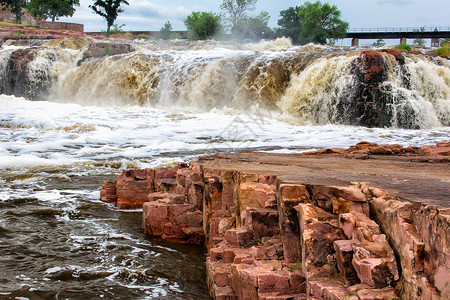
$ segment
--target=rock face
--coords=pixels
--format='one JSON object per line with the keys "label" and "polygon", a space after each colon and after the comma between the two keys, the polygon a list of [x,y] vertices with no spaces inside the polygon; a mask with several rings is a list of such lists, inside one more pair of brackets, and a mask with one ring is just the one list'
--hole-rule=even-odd
{"label": "rock face", "polygon": [[65,37],[86,37],[87,35],[83,32],[67,30],[56,30],[38,29],[33,27],[17,26],[2,26],[0,29],[0,40],[7,40],[9,39],[14,40],[19,39],[23,40],[34,39],[57,39]]}
{"label": "rock face", "polygon": [[114,43],[92,43],[84,53],[82,59],[79,64],[89,59],[102,57],[121,54],[128,53],[134,51],[134,48],[130,44]]}
{"label": "rock face", "polygon": [[[214,156],[166,169],[129,170],[118,176],[115,182],[105,182],[100,198],[122,209],[143,207],[143,226],[146,233],[175,241],[205,245],[208,251],[207,262],[207,283],[213,299],[446,299],[450,296],[449,236],[450,210],[400,199],[366,183],[355,183],[347,185],[330,185],[307,182],[295,182],[284,175],[282,157],[272,156],[279,164],[279,172],[269,173],[242,169],[242,164],[239,160],[227,165],[220,161],[219,156]],[[386,147],[371,144],[371,150]],[[350,149],[366,148],[359,144]],[[441,147],[419,148],[424,151]],[[342,149],[341,154],[353,151]]]}
{"label": "rock face", "polygon": [[30,64],[36,58],[39,48],[29,48],[27,49],[20,49],[13,52],[8,60],[3,74],[0,74],[3,83],[0,87],[0,93],[4,94],[13,95],[20,97],[26,97],[30,99],[40,99],[47,94],[47,91],[51,84],[51,79],[48,73],[42,72],[32,72]]}

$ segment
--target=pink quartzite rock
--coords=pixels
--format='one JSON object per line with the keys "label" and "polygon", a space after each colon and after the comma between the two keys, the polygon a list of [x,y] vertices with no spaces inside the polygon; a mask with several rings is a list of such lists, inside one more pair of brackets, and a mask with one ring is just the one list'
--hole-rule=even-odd
{"label": "pink quartzite rock", "polygon": [[255,182],[248,182],[241,184],[239,192],[240,208],[241,211],[250,208],[272,208],[276,207],[275,195],[274,191],[269,185]]}
{"label": "pink quartzite rock", "polygon": [[399,280],[399,275],[394,253],[389,244],[388,244],[384,235],[374,236],[374,242],[365,241],[352,244],[353,254],[352,264],[355,269],[359,279],[363,283],[376,288],[388,286],[391,282]]}
{"label": "pink quartzite rock", "polygon": [[195,206],[191,204],[182,204],[172,203],[168,198],[145,203],[143,207],[143,226],[146,233],[156,236],[161,236],[167,239],[182,240],[188,243],[197,244],[203,243],[204,235],[201,219],[202,213],[195,210]]}
{"label": "pink quartzite rock", "polygon": [[348,299],[349,294],[346,287],[344,286],[342,282],[329,280],[325,280],[315,281],[309,281],[308,286],[309,296],[314,298],[327,300]]}
{"label": "pink quartzite rock", "polygon": [[260,209],[252,208],[241,212],[241,218],[245,218],[245,220],[241,222],[244,226],[248,226],[249,230],[252,232],[255,239],[260,239],[264,237],[271,237],[278,234],[279,230],[278,211],[273,209]]}
{"label": "pink quartzite rock", "polygon": [[387,197],[380,197],[371,200],[371,205],[376,216],[384,232],[391,242],[393,248],[399,256],[402,269],[402,296],[406,298],[413,297],[420,295],[417,272],[423,272],[424,265],[425,247],[422,238],[419,234],[412,220],[413,213],[419,209],[421,205],[417,203],[410,202]]}
{"label": "pink quartzite rock", "polygon": [[[101,194],[102,201],[114,203],[121,209],[134,208],[143,202],[144,228],[147,233],[171,240],[206,245],[208,251],[207,266],[208,287],[214,299],[249,299],[272,300],[313,299],[394,299],[399,296],[403,299],[421,299],[440,300],[449,298],[449,260],[448,255],[450,210],[417,204],[393,198],[385,191],[380,178],[372,178],[380,183],[380,188],[370,187],[370,178],[364,174],[364,182],[345,187],[336,186],[345,179],[333,177],[329,186],[322,176],[311,171],[304,156],[263,154],[240,153],[236,154],[221,154],[190,164],[189,168],[184,164],[161,170],[128,170],[118,176],[116,182],[105,182]],[[408,157],[424,157],[445,156],[447,143],[427,148],[407,147],[361,142],[348,150],[330,149],[322,152],[320,159],[314,158],[314,165],[326,161],[328,165],[320,165],[324,171],[339,160],[325,159],[325,155],[353,158],[359,155],[378,155],[377,161],[369,166],[360,165],[368,175],[373,168],[391,178],[402,178],[395,169],[399,162],[410,161]],[[379,155],[400,155],[409,156],[384,162],[387,173],[376,168],[376,164],[383,160]],[[338,164],[350,167],[358,162],[344,161]],[[369,83],[377,73],[376,67],[368,77]],[[446,164],[444,157],[435,162]],[[347,174],[342,170],[332,174]],[[218,164],[207,162],[218,159]]]}
{"label": "pink quartzite rock", "polygon": [[318,207],[311,204],[300,204],[294,208],[297,210],[299,219],[302,248],[302,261],[305,272],[308,272],[308,267],[313,266],[320,267],[327,264],[329,255],[333,255],[335,251],[333,247],[333,242],[336,240],[341,240],[345,238],[343,231],[337,226],[338,224],[337,216],[333,215]]}
{"label": "pink quartzite rock", "polygon": [[360,213],[352,214],[354,213],[345,213],[339,215],[339,226],[344,232],[348,239],[355,239],[361,241],[373,241],[373,235],[377,235],[380,234],[380,230],[378,224],[365,215]]}
{"label": "pink quartzite rock", "polygon": [[[424,273],[430,279],[434,286],[444,299],[450,299],[450,249],[450,209],[439,209],[433,206],[422,206],[413,216],[414,223],[423,240],[425,246]],[[426,293],[432,293],[431,291]]]}
{"label": "pink quartzite rock", "polygon": [[238,299],[287,299],[285,298],[269,298],[272,297],[286,295],[293,295],[303,293],[305,292],[304,278],[300,271],[291,271],[285,268],[282,268],[281,261],[260,261],[253,264],[254,265],[236,264],[232,264],[231,286],[236,293]]}
{"label": "pink quartzite rock", "polygon": [[246,227],[240,227],[238,228],[231,229],[227,231],[226,231],[224,236],[226,240],[230,245],[238,247],[249,247],[255,244],[256,242],[253,233]]}
{"label": "pink quartzite rock", "polygon": [[277,199],[278,205],[280,233],[283,241],[284,253],[284,258],[289,262],[296,262],[301,260],[301,247],[299,241],[299,226],[297,213],[294,207],[300,203],[305,203],[310,201],[310,196],[306,186],[299,184],[280,184]]}
{"label": "pink quartzite rock", "polygon": [[353,244],[358,242],[355,240],[338,240],[333,242],[334,248],[336,252],[337,268],[338,266],[340,276],[346,285],[353,285],[359,282],[356,272],[352,265],[353,253],[352,243]]}

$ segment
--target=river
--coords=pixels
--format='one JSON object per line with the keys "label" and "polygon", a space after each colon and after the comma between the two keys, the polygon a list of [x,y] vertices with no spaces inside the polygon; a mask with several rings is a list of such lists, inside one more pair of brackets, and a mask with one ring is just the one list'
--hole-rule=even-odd
{"label": "river", "polygon": [[[208,299],[209,295],[205,282],[205,253],[201,247],[176,244],[143,235],[140,211],[121,211],[99,201],[99,190],[104,180],[110,180],[127,168],[161,167],[195,159],[201,155],[220,152],[259,151],[296,153],[328,147],[347,147],[363,140],[380,143],[393,143],[417,146],[449,140],[450,84],[450,68],[448,63],[414,58],[409,59],[410,67],[424,72],[408,89],[399,85],[396,91],[423,111],[416,115],[417,126],[413,129],[391,126],[386,129],[341,123],[331,114],[318,114],[318,103],[329,103],[319,111],[329,110],[332,100],[348,93],[341,87],[354,81],[349,65],[354,58],[350,55],[342,55],[343,49],[333,50],[317,46],[295,47],[284,44],[251,45],[246,48],[235,46],[208,43],[191,45],[179,44],[167,49],[140,41],[135,45],[136,51],[79,64],[83,51],[53,47],[39,48],[30,73],[40,71],[50,83],[44,97],[32,100],[32,95],[0,95],[0,299]],[[0,51],[2,79],[7,77],[8,56],[13,52],[30,46],[4,45]],[[294,65],[283,88],[270,81],[287,64]],[[312,74],[328,74],[331,65],[336,72],[327,77],[311,79]],[[387,82],[394,86],[399,83],[393,74]],[[35,88],[43,88],[39,82],[31,80]],[[436,82],[443,82],[440,87],[433,87]],[[270,69],[280,61],[282,66]]]}

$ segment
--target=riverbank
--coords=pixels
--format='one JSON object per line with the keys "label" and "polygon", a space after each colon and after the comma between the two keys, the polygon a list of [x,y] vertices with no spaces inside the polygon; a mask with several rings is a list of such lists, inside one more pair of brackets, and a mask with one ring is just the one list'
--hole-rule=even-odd
{"label": "riverbank", "polygon": [[212,296],[217,299],[446,299],[450,294],[450,289],[447,278],[450,274],[448,252],[450,215],[448,195],[450,178],[449,168],[450,143],[440,143],[434,146],[404,148],[398,145],[380,145],[362,142],[348,149],[329,149],[303,154],[246,153],[222,154],[202,157],[189,165],[182,163],[170,169],[129,170],[116,177],[116,181],[106,182],[101,192],[101,199],[123,209],[143,207],[143,226],[146,233],[175,241],[205,245],[208,251],[207,264],[207,282]]}

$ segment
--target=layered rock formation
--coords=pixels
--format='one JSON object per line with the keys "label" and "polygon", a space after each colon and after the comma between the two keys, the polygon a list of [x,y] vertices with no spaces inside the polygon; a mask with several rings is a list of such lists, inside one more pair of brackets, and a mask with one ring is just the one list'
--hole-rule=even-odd
{"label": "layered rock formation", "polygon": [[[207,249],[207,283],[213,299],[447,299],[450,295],[449,235],[450,209],[402,199],[404,186],[387,194],[382,181],[351,183],[331,176],[334,168],[345,168],[351,165],[362,173],[368,168],[387,181],[391,180],[389,171],[381,171],[388,165],[393,164],[408,177],[407,165],[420,163],[421,171],[416,173],[427,174],[429,181],[423,180],[424,190],[439,177],[447,188],[440,191],[443,197],[448,197],[450,175],[448,158],[450,143],[420,148],[373,144],[364,142],[348,149],[330,149],[304,155],[256,154],[252,153],[228,154],[204,157],[188,166],[183,163],[168,169],[127,170],[114,181],[105,183],[100,198],[122,209],[143,207],[143,226],[146,233],[176,241],[205,245]],[[318,175],[309,177],[305,167],[312,159],[316,173],[322,169],[320,161],[328,163],[329,169]],[[365,164],[374,159],[378,169]],[[381,158],[369,159],[378,154],[392,154]],[[445,206],[437,193],[434,199]],[[343,175],[352,171],[340,169]],[[423,163],[427,158],[431,163]],[[396,173],[398,179],[405,180]]]}

